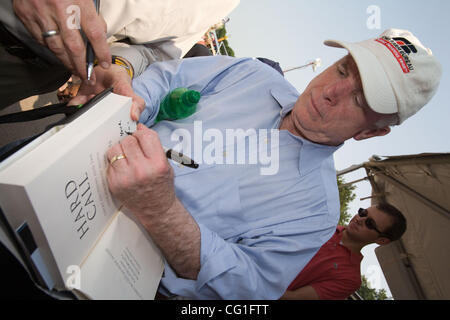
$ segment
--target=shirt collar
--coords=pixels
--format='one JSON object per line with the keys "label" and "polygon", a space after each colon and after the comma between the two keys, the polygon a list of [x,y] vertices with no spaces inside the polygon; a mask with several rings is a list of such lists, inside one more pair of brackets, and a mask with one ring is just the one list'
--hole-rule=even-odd
{"label": "shirt collar", "polygon": [[360,253],[355,253],[350,250],[344,246],[343,246],[341,242],[342,242],[343,231],[346,229],[344,226],[337,226],[336,231],[337,237],[337,241],[339,244],[340,245],[346,249],[350,255],[350,259],[352,263],[359,264],[362,260],[364,256]]}
{"label": "shirt collar", "polygon": [[[343,144],[339,146],[328,146],[315,143],[293,134],[289,132],[288,134],[296,140],[299,141],[302,146],[299,158],[299,171],[301,175],[306,174],[320,166],[322,162],[332,157],[333,153],[340,148]],[[293,108],[299,96],[300,95],[296,89],[287,82],[283,83],[283,87],[274,86],[270,91],[270,92],[273,97],[278,103],[281,109],[280,114],[281,118],[284,118]]]}
{"label": "shirt collar", "polygon": [[292,110],[297,100],[300,95],[296,89],[286,81],[283,85],[283,87],[275,86],[270,90],[272,96],[278,103],[281,109],[280,114],[282,119],[288,113]]}

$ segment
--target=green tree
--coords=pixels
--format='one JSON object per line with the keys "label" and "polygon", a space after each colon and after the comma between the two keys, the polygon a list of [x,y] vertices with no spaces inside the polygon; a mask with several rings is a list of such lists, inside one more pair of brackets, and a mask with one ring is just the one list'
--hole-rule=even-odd
{"label": "green tree", "polygon": [[384,300],[388,299],[387,293],[385,289],[381,289],[379,290],[371,288],[366,277],[362,274],[362,284],[360,288],[357,292],[364,300]]}
{"label": "green tree", "polygon": [[235,55],[234,51],[229,45],[228,40],[224,40],[223,43],[223,44],[220,49],[220,53],[223,55],[227,55],[230,56],[235,57]]}
{"label": "green tree", "polygon": [[227,32],[225,27],[221,27],[223,28],[219,28],[215,30],[216,32],[216,34],[218,38],[219,39],[223,37],[225,37]]}
{"label": "green tree", "polygon": [[346,225],[349,221],[353,214],[348,212],[350,203],[357,197],[354,191],[357,187],[354,185],[345,185],[346,183],[343,178],[339,176],[337,179],[337,183],[339,188],[340,206],[340,214],[339,225]]}
{"label": "green tree", "polygon": [[[235,55],[234,51],[229,45],[228,39],[227,41],[226,39],[222,41],[223,44],[220,49],[220,53],[223,55],[227,55],[230,56],[235,57]],[[226,36],[227,32],[225,27],[221,27],[223,28],[216,29],[217,40],[222,38]]]}

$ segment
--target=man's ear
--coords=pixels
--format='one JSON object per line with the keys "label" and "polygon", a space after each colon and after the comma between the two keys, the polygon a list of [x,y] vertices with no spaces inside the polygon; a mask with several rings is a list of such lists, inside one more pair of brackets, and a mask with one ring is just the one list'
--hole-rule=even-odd
{"label": "man's ear", "polygon": [[379,245],[385,245],[390,243],[391,242],[390,239],[389,239],[385,237],[382,237],[378,238],[375,242]]}
{"label": "man's ear", "polygon": [[384,136],[390,133],[391,131],[390,127],[386,126],[387,127],[373,129],[369,129],[361,131],[354,136],[353,137],[354,139],[358,141],[363,140],[377,136]]}

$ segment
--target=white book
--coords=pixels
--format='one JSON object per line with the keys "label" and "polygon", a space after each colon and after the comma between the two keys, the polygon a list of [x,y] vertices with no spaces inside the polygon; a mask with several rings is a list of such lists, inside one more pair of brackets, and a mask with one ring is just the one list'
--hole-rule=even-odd
{"label": "white book", "polygon": [[121,210],[120,205],[110,194],[106,178],[107,165],[106,150],[126,136],[127,132],[135,132],[136,124],[130,119],[131,98],[110,93],[68,124],[52,129],[20,150],[0,164],[0,206],[18,241],[28,250],[35,268],[39,271],[39,275],[49,289],[61,290],[74,289],[91,299],[153,299],[163,271],[163,257],[145,230],[128,212]]}

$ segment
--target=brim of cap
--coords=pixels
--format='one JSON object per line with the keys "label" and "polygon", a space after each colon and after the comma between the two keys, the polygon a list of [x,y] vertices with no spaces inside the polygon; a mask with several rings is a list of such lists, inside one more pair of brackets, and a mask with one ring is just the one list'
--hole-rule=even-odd
{"label": "brim of cap", "polygon": [[368,49],[357,43],[348,43],[340,41],[328,40],[324,42],[324,44],[331,47],[344,48],[349,51],[356,63],[360,74],[365,98],[370,108],[377,113],[386,114],[392,114],[398,112],[397,100],[388,76],[383,66],[375,54],[374,54]]}

